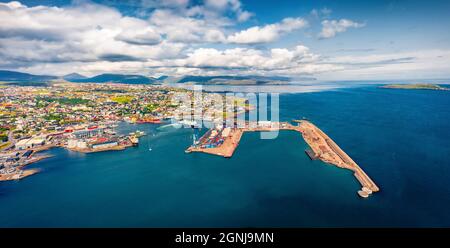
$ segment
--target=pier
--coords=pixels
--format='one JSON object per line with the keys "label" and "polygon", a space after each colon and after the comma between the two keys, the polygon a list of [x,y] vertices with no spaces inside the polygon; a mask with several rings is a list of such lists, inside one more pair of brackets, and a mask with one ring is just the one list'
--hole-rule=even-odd
{"label": "pier", "polygon": [[[332,139],[316,126],[310,122],[305,120],[293,120],[299,124],[297,126],[287,122],[279,122],[265,123],[261,126],[260,123],[246,122],[244,127],[229,128],[225,135],[214,130],[210,130],[200,138],[198,142],[187,149],[186,153],[199,152],[221,156],[227,158],[231,158],[238,145],[241,138],[244,132],[268,132],[273,131],[288,130],[300,132],[305,141],[311,149],[304,152],[313,160],[318,159],[341,168],[351,170],[358,181],[361,185],[361,190],[357,191],[360,196],[366,198],[374,192],[380,191],[378,187],[356,162],[353,161]],[[213,147],[210,143],[212,139],[215,142]],[[220,139],[216,138],[220,135]]]}

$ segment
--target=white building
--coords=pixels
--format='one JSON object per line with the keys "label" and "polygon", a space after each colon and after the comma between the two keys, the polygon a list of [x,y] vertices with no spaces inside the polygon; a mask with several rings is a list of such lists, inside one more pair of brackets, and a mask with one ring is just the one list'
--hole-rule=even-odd
{"label": "white building", "polygon": [[26,149],[30,149],[34,147],[40,146],[45,144],[45,138],[38,137],[34,137],[34,138],[19,140],[15,145],[16,148],[22,150]]}

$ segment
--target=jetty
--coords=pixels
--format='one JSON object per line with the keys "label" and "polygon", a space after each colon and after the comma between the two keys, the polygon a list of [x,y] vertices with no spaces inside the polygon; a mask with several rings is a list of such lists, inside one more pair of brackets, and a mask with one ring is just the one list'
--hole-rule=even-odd
{"label": "jetty", "polygon": [[83,153],[94,153],[98,152],[115,151],[119,151],[124,150],[128,147],[133,146],[131,145],[117,145],[113,146],[98,148],[67,148],[68,150]]}
{"label": "jetty", "polygon": [[237,147],[244,132],[267,132],[285,130],[297,131],[301,134],[305,141],[311,149],[304,152],[313,160],[319,159],[326,163],[334,165],[341,168],[350,170],[361,185],[361,190],[357,191],[359,196],[366,198],[374,192],[378,192],[379,188],[357,163],[352,160],[332,139],[316,126],[307,120],[293,120],[298,124],[294,125],[288,122],[246,122],[243,127],[226,128],[220,131],[212,129],[207,132],[194,144],[187,149],[185,153],[198,152],[221,156],[227,158],[231,158]]}

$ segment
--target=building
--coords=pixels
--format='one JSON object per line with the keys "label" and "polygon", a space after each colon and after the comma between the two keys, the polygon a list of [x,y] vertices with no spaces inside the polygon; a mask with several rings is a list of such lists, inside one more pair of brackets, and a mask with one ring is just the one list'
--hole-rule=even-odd
{"label": "building", "polygon": [[78,139],[82,139],[94,137],[100,135],[104,133],[104,130],[101,128],[94,128],[96,129],[81,130],[73,132],[73,135]]}
{"label": "building", "polygon": [[92,149],[104,149],[113,147],[118,146],[118,142],[116,141],[107,141],[105,142],[92,144]]}
{"label": "building", "polygon": [[83,149],[87,148],[87,143],[84,141],[75,139],[71,139],[69,140],[68,141],[68,148],[76,148]]}
{"label": "building", "polygon": [[24,139],[19,141],[15,144],[15,147],[20,150],[31,149],[31,148],[44,145],[46,140],[43,138],[39,137],[35,137],[35,138]]}
{"label": "building", "polygon": [[230,127],[226,127],[222,132],[221,136],[224,138],[228,137],[228,135],[229,137],[231,133],[231,129]]}

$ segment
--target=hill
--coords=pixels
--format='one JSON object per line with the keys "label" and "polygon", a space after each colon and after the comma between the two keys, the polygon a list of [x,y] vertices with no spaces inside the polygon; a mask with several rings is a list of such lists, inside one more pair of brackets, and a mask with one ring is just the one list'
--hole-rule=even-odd
{"label": "hill", "polygon": [[96,76],[88,78],[80,79],[72,79],[67,81],[74,82],[80,82],[101,83],[114,83],[135,84],[148,84],[153,83],[157,81],[157,79],[140,75],[136,75],[116,74],[101,74]]}
{"label": "hill", "polygon": [[0,81],[15,82],[41,82],[53,80],[59,78],[55,76],[43,75],[34,75],[32,74],[13,71],[4,70],[0,70]]}
{"label": "hill", "polygon": [[194,83],[198,84],[219,85],[265,85],[282,84],[288,84],[291,79],[287,77],[275,76],[270,77],[266,76],[195,76],[189,75],[180,78],[177,82],[180,83]]}
{"label": "hill", "polygon": [[76,73],[70,73],[72,74],[68,74],[62,77],[63,79],[67,81],[76,80],[82,80],[87,78],[86,76]]}

